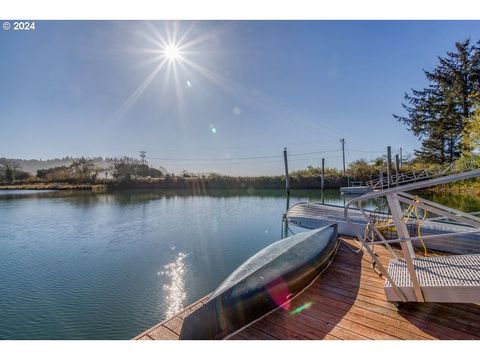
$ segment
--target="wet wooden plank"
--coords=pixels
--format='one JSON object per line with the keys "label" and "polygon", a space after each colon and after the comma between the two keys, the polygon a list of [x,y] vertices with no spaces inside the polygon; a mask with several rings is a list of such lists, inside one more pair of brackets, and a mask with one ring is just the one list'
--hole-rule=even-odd
{"label": "wet wooden plank", "polygon": [[166,327],[164,326],[159,326],[152,331],[148,333],[148,336],[155,340],[176,340],[178,339],[178,335],[173,332]]}
{"label": "wet wooden plank", "polygon": [[261,330],[259,330],[252,326],[250,326],[242,331],[242,335],[238,334],[236,335],[242,336],[243,339],[252,338],[254,338],[258,340],[278,340],[275,337]]}
{"label": "wet wooden plank", "polygon": [[139,338],[137,339],[140,340],[153,340],[152,338],[147,335],[145,335]]}
{"label": "wet wooden plank", "polygon": [[[392,304],[387,302],[383,288],[384,279],[372,270],[368,254],[355,254],[342,245],[333,263],[315,283],[301,295],[292,301],[288,310],[280,309],[253,324],[231,337],[232,340],[315,339],[469,339],[480,339],[480,306],[473,304],[407,304],[398,309]],[[196,309],[202,306],[208,297],[204,297],[170,319],[164,321],[139,335],[136,339],[177,339],[184,319]],[[391,256],[386,248],[377,246],[374,251],[385,264]],[[356,243],[351,240],[346,240],[350,246],[355,247]]]}
{"label": "wet wooden plank", "polygon": [[165,323],[164,326],[166,327],[177,335],[179,336],[180,334],[183,322],[183,320],[177,317],[175,317]]}

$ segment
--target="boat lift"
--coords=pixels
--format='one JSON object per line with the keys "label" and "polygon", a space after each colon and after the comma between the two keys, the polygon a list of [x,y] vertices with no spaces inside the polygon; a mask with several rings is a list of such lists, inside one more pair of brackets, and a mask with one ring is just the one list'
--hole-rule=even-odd
{"label": "boat lift", "polygon": [[[432,242],[447,238],[451,240],[480,233],[480,218],[410,194],[408,192],[461,180],[473,178],[480,176],[480,169],[467,172],[431,179],[365,194],[348,202],[344,210],[345,219],[364,249],[370,254],[374,267],[386,280],[384,287],[387,300],[395,303],[408,302],[480,303],[480,253],[472,254],[452,255],[420,256],[415,253],[412,241],[427,241]],[[427,213],[429,217],[438,220],[447,221],[460,225],[463,231],[428,234],[421,235],[421,224]],[[371,213],[363,208],[367,201],[374,199],[380,200],[384,198],[389,215],[381,222],[373,221]],[[378,244],[384,244],[394,255],[387,266],[375,254],[373,247]],[[367,225],[363,232],[357,225],[359,213],[366,219]],[[400,245],[403,257],[398,257],[391,247],[394,243]],[[418,216],[411,216],[412,208],[418,214],[419,209],[424,214],[422,218]],[[411,233],[412,228],[416,229],[416,234]],[[480,241],[477,248],[477,253],[480,248]]]}

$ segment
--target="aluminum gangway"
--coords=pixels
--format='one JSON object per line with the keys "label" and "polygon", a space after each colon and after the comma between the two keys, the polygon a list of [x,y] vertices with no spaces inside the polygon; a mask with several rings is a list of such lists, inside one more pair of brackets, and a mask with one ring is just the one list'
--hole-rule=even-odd
{"label": "aluminum gangway", "polygon": [[423,181],[444,176],[450,173],[453,169],[453,163],[447,167],[443,169],[437,170],[432,170],[426,169],[419,171],[413,171],[395,174],[390,176],[390,181],[388,180],[388,176],[383,176],[377,179],[367,181],[364,183],[373,190],[382,190],[390,187],[394,187],[407,184]]}
{"label": "aluminum gangway", "polygon": [[[385,277],[384,291],[388,300],[396,303],[407,302],[439,302],[462,303],[480,303],[480,241],[475,253],[460,255],[448,255],[422,256],[415,253],[412,240],[433,241],[442,239],[452,241],[463,236],[480,233],[480,218],[476,216],[407,193],[415,190],[480,176],[480,169],[457,174],[450,175],[370,193],[351,200],[345,206],[345,218],[352,226],[357,213],[352,218],[351,211],[354,206],[369,222],[363,233],[353,226],[358,240],[371,257],[374,269]],[[431,218],[441,219],[464,225],[466,230],[460,232],[421,235],[421,223],[427,215]],[[374,221],[364,207],[366,201],[371,199],[384,200],[389,213],[389,218],[379,222]],[[386,264],[375,254],[374,245],[384,244],[391,252],[394,258]],[[398,257],[392,249],[394,243],[400,246],[403,257]],[[424,213],[415,217],[411,216],[412,211]]]}

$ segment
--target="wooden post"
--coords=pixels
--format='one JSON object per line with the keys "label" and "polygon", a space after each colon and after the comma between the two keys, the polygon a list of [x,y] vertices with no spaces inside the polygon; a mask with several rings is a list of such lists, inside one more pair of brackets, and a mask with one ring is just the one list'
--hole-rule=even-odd
{"label": "wooden post", "polygon": [[288,212],[290,206],[289,205],[289,201],[290,197],[289,193],[287,193],[286,200],[286,212],[284,213],[283,220],[283,226],[282,239],[286,237],[288,237],[289,230],[287,216],[286,216]]}
{"label": "wooden post", "polygon": [[290,193],[289,179],[288,168],[287,152],[287,148],[284,148],[283,154],[284,154],[285,173],[286,179],[286,190],[288,196]]}
{"label": "wooden post", "polygon": [[391,146],[388,146],[387,149],[387,187],[390,188],[391,186],[392,177],[391,176]]}
{"label": "wooden post", "polygon": [[324,172],[325,168],[325,158],[322,158],[322,162],[321,175],[321,189],[323,192],[324,188],[324,182],[325,170]]}
{"label": "wooden post", "polygon": [[396,173],[396,185],[398,186],[399,177],[400,173],[400,167],[399,156],[397,153],[395,156]]}
{"label": "wooden post", "polygon": [[402,147],[400,147],[400,169],[403,165],[403,160],[402,151]]}

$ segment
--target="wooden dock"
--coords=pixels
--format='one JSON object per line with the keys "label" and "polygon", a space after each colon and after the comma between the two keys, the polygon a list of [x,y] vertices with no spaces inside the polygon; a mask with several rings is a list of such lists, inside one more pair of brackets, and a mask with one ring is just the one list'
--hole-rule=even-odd
{"label": "wooden dock", "polygon": [[[289,310],[279,309],[238,333],[230,338],[238,340],[341,339],[345,340],[362,339],[407,339],[411,340],[430,339],[480,339],[480,306],[473,304],[460,304],[420,303],[404,304],[398,309],[391,303],[386,301],[384,290],[384,279],[380,277],[371,269],[369,255],[365,252],[361,254],[355,254],[342,244],[334,261],[321,277],[309,288],[291,302]],[[173,317],[162,322],[135,337],[140,340],[171,340],[178,339],[184,318],[204,303],[208,297],[204,297]],[[378,246],[374,248],[379,257],[386,260],[392,256],[384,247]],[[352,240],[344,239],[353,249],[357,245]]]}

